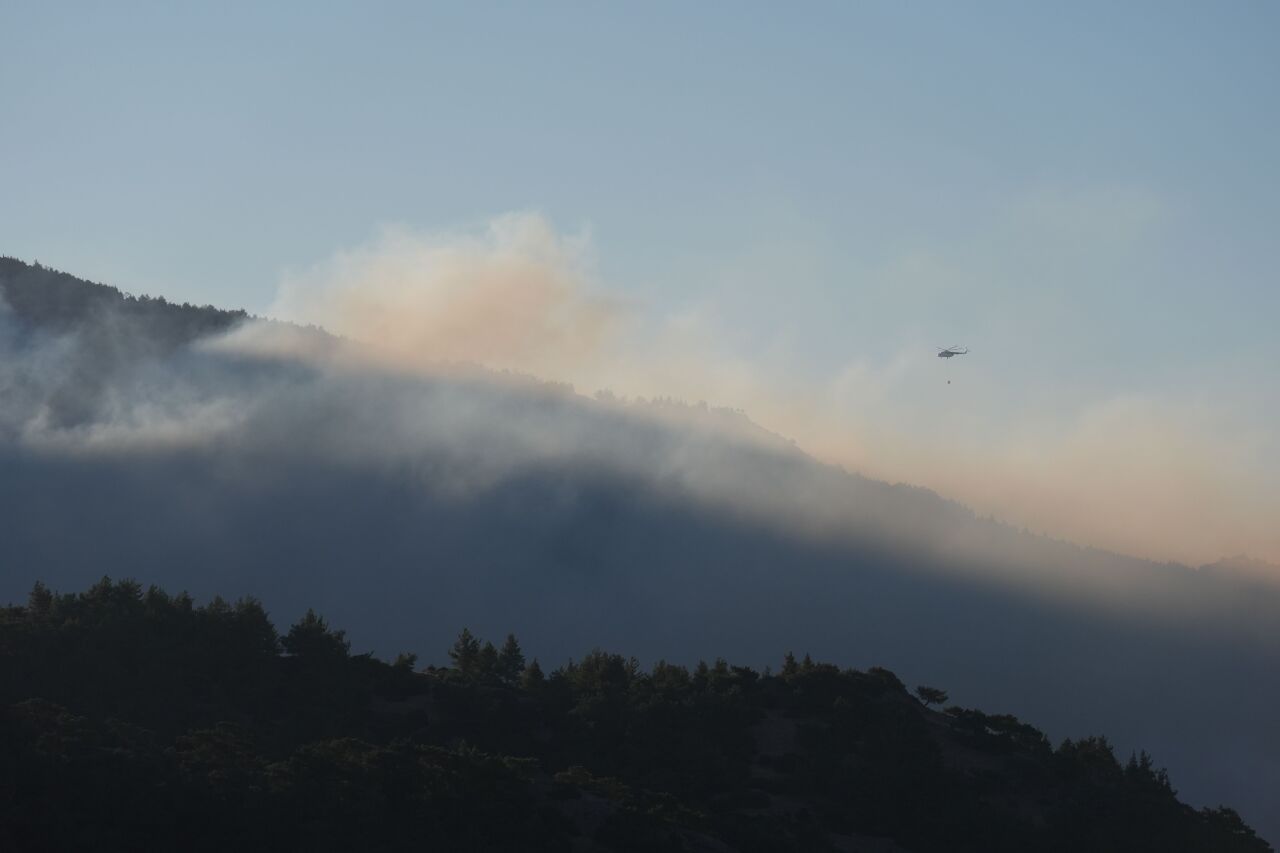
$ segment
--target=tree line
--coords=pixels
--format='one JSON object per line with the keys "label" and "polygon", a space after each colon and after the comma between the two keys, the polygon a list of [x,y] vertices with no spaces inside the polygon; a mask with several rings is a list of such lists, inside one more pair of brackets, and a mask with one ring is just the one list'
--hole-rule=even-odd
{"label": "tree line", "polygon": [[105,578],[83,593],[56,593],[37,583],[26,603],[0,610],[0,793],[0,845],[14,850],[150,849],[467,850],[828,850],[875,837],[912,851],[1073,851],[1078,850],[1269,851],[1231,808],[1194,809],[1178,801],[1167,774],[1142,752],[1122,762],[1102,735],[1052,745],[1043,733],[1015,717],[946,705],[946,691],[922,684],[912,692],[888,669],[858,671],[787,654],[776,674],[717,660],[688,666],[662,661],[644,667],[637,659],[598,649],[546,671],[510,634],[498,645],[463,629],[448,652],[448,666],[422,666],[407,652],[389,661],[353,652],[346,634],[312,611],[279,634],[261,603],[251,598],[195,603],[190,596]]}

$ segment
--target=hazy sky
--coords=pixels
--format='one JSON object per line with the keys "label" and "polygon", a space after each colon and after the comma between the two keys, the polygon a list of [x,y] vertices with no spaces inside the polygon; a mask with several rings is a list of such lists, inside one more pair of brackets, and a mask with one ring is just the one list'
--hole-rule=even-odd
{"label": "hazy sky", "polygon": [[[607,359],[589,349],[562,377],[648,394],[673,375],[672,392],[739,407],[826,457],[883,477],[921,483],[1019,523],[1124,550],[1195,561],[1243,550],[1280,561],[1280,380],[1280,288],[1275,265],[1280,206],[1280,7],[1273,3],[852,4],[269,4],[3,4],[0,14],[0,251],[137,291],[258,311],[286,308],[361,332],[284,296],[389,270],[413,290],[439,283],[412,265],[447,245],[489,260],[530,252],[596,321],[605,306],[627,319]],[[933,347],[966,343],[974,353],[947,365],[933,357]],[[636,371],[664,358],[677,369]]]}

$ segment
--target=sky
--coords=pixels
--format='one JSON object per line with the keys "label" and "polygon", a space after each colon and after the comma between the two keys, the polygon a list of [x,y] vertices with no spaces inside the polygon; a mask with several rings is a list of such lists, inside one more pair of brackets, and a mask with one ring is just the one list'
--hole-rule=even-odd
{"label": "sky", "polygon": [[[51,4],[0,2],[0,251],[134,291],[320,323],[359,338],[385,338],[414,358],[463,357],[630,395],[668,394],[740,409],[824,459],[883,478],[925,485],[1017,525],[1142,556],[1202,563],[1242,551],[1280,563],[1280,393],[1275,224],[1280,222],[1279,6],[1267,3],[687,4]],[[934,351],[956,343],[973,352],[945,363]],[[513,304],[536,318],[537,335],[512,318]]]}

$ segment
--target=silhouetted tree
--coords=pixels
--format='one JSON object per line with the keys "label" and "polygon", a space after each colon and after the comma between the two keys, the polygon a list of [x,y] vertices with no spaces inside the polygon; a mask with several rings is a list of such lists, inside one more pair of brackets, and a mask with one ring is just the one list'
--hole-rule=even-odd
{"label": "silhouetted tree", "polygon": [[538,660],[535,658],[526,666],[521,675],[521,686],[526,690],[535,690],[541,687],[545,684],[545,676],[542,669],[539,664]]}
{"label": "silhouetted tree", "polygon": [[486,640],[480,650],[477,660],[477,673],[484,677],[492,677],[499,674],[499,653],[495,646]]}
{"label": "silhouetted tree", "polygon": [[38,617],[47,616],[51,610],[54,599],[53,595],[42,582],[37,581],[30,592],[28,606],[31,612]]}
{"label": "silhouetted tree", "polygon": [[448,654],[456,670],[465,675],[473,675],[477,672],[480,655],[480,642],[468,629],[464,627]]}
{"label": "silhouetted tree", "polygon": [[343,630],[331,630],[324,619],[309,608],[302,620],[292,626],[282,642],[285,651],[295,657],[310,660],[332,660],[345,658],[349,653],[350,644]]}
{"label": "silhouetted tree", "polygon": [[927,707],[934,704],[941,705],[947,702],[949,697],[947,693],[943,690],[923,685],[919,685],[915,690],[915,694],[924,704]]}
{"label": "silhouetted tree", "polygon": [[1125,776],[1136,785],[1176,794],[1171,785],[1166,768],[1156,768],[1150,754],[1146,750],[1142,750],[1137,754],[1132,753],[1125,769]]}
{"label": "silhouetted tree", "polygon": [[499,676],[508,683],[516,683],[525,667],[525,658],[515,635],[509,633],[503,646],[498,655],[497,663]]}

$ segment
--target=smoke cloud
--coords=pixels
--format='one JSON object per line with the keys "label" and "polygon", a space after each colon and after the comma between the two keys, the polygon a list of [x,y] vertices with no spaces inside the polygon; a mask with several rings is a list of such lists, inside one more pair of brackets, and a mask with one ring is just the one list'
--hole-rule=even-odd
{"label": "smoke cloud", "polygon": [[978,407],[960,413],[936,407],[937,365],[928,346],[913,347],[880,364],[856,359],[825,374],[795,368],[766,344],[747,354],[730,346],[713,312],[694,305],[659,317],[642,305],[612,295],[594,276],[587,236],[565,237],[538,214],[520,213],[498,217],[479,232],[421,233],[397,228],[311,269],[286,276],[272,311],[281,318],[320,325],[369,346],[383,361],[406,369],[440,371],[458,363],[472,363],[568,383],[586,394],[603,389],[622,398],[671,398],[745,410],[753,420],[821,459],[880,479],[918,484],[1018,526],[1087,544],[1156,559],[1203,563],[1242,551],[1280,563],[1280,485],[1262,439],[1230,416],[1230,401],[1178,400],[1138,394],[1084,398],[1068,410],[1010,412],[1007,405],[983,405],[998,398],[999,389],[979,389]]}
{"label": "smoke cloud", "polygon": [[388,229],[370,246],[338,254],[333,260],[302,275],[286,277],[273,308],[274,314],[300,322],[317,324],[361,341],[389,358],[418,365],[464,362],[543,375],[567,374],[598,356],[620,321],[620,305],[590,290],[586,240],[562,238],[542,217],[510,214],[491,221],[482,235],[416,235],[402,229]]}

